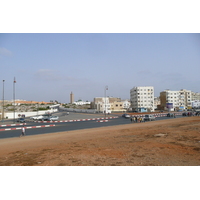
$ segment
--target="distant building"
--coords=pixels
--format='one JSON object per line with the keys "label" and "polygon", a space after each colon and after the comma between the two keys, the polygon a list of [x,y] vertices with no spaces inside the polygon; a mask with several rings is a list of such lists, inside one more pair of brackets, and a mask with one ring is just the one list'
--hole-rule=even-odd
{"label": "distant building", "polygon": [[144,86],[142,87],[133,87],[130,91],[130,97],[131,107],[133,111],[142,112],[150,111],[154,111],[154,87],[150,86]]}
{"label": "distant building", "polygon": [[193,92],[191,92],[192,99],[190,100],[195,101],[200,101],[200,93],[195,92],[197,93]]}
{"label": "distant building", "polygon": [[[48,102],[40,101],[42,102],[34,101],[30,101],[17,99],[16,101],[15,99],[15,105],[28,104],[54,104],[52,102]],[[14,101],[12,100],[6,100],[5,102],[4,100],[4,105],[9,104],[14,105]],[[0,99],[0,105],[2,101]]]}
{"label": "distant building", "polygon": [[194,108],[200,108],[200,101],[199,100],[196,100],[191,102],[192,104],[192,108],[196,109]]}
{"label": "distant building", "polygon": [[161,104],[160,100],[160,97],[154,97],[154,110],[161,108],[160,107],[160,102]]}
{"label": "distant building", "polygon": [[90,105],[92,103],[87,101],[77,100],[79,101],[73,102],[73,104],[80,105]]}
{"label": "distant building", "polygon": [[71,91],[70,98],[70,103],[72,104],[74,101],[74,95]]}

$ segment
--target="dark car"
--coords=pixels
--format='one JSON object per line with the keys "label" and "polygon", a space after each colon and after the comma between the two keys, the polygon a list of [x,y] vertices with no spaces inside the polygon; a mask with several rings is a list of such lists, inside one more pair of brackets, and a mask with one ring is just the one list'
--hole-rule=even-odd
{"label": "dark car", "polygon": [[25,123],[25,119],[23,118],[19,118],[18,117],[17,122]]}
{"label": "dark car", "polygon": [[200,116],[200,111],[198,111],[194,114],[197,116]]}
{"label": "dark car", "polygon": [[182,112],[182,116],[187,116],[187,113],[185,111],[183,114]]}
{"label": "dark car", "polygon": [[169,113],[168,112],[167,117],[173,117],[175,115],[173,113]]}

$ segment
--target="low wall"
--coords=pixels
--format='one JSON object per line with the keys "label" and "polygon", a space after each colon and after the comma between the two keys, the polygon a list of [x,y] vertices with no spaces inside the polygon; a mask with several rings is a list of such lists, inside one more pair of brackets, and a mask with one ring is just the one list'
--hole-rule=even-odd
{"label": "low wall", "polygon": [[[29,112],[15,112],[15,118],[19,118],[18,114],[19,116],[19,114],[21,115],[25,115],[25,117],[29,117],[37,115],[42,115],[48,112],[53,113],[53,112],[57,112],[59,110],[57,109],[52,109],[50,110],[41,111]],[[6,114],[5,112],[5,117],[3,118],[14,119],[14,112],[7,112]]]}
{"label": "low wall", "polygon": [[59,107],[59,109],[65,111],[70,112],[85,113],[99,113],[94,109],[79,109],[69,108]]}

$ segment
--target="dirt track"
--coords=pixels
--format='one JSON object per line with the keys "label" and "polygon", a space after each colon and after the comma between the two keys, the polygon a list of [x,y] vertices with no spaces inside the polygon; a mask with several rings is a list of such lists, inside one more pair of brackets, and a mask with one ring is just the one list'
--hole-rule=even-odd
{"label": "dirt track", "polygon": [[0,140],[0,165],[3,166],[200,166],[200,117],[184,117],[186,118],[172,119],[168,120],[117,126],[113,127],[107,127],[83,130],[41,135],[33,136],[28,136],[20,138],[4,139]]}

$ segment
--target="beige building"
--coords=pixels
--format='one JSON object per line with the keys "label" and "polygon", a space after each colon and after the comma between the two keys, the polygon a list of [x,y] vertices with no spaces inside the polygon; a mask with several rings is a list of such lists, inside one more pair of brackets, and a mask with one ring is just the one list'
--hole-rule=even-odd
{"label": "beige building", "polygon": [[123,112],[128,110],[130,106],[130,102],[127,100],[123,100],[122,102],[121,98],[109,97],[97,97],[99,98],[94,98],[94,102],[92,102],[92,108],[97,110],[97,111],[105,113],[118,112]]}
{"label": "beige building", "polygon": [[154,110],[159,108],[160,106],[161,101],[160,103],[160,97],[154,97]]}
{"label": "beige building", "polygon": [[[51,102],[45,102],[43,101],[39,102],[35,101],[31,101],[21,100],[17,99],[16,101],[15,99],[15,105],[26,104],[54,104]],[[4,107],[5,106],[9,104],[13,105],[14,103],[14,101],[12,100],[4,100]],[[3,103],[1,99],[0,101],[0,105],[2,105]]]}

